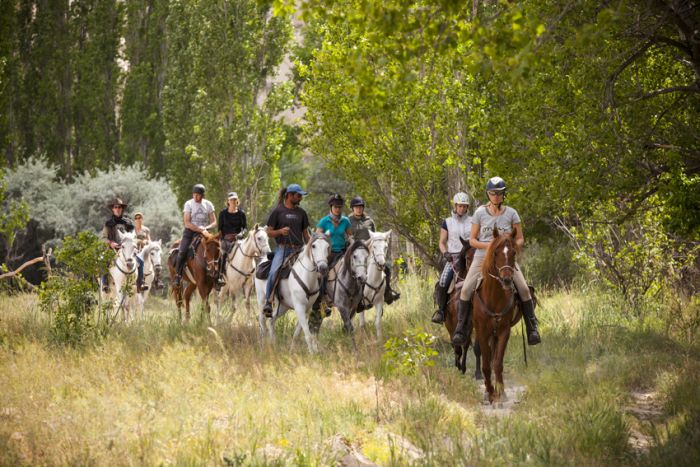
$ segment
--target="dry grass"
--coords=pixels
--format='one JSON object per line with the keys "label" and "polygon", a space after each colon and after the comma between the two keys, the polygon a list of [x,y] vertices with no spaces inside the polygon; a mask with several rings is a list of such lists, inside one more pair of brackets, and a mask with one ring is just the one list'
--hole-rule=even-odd
{"label": "dry grass", "polygon": [[[413,376],[388,374],[381,358],[384,348],[369,335],[357,334],[357,351],[341,331],[337,316],[323,324],[320,355],[308,355],[301,340],[290,354],[289,340],[295,321],[292,315],[280,324],[278,345],[272,348],[259,341],[256,322],[242,311],[233,316],[214,313],[212,333],[198,312],[188,326],[175,322],[173,305],[160,299],[150,302],[146,321],[118,326],[104,339],[79,351],[47,345],[47,319],[36,310],[34,296],[3,297],[0,302],[0,464],[268,464],[329,465],[343,455],[331,442],[337,434],[373,461],[383,465],[400,465],[410,462],[423,465],[537,463],[652,463],[662,455],[669,461],[698,460],[697,448],[680,448],[698,437],[699,367],[697,346],[684,346],[647,326],[622,320],[614,302],[573,292],[557,292],[544,297],[541,314],[545,344],[529,349],[530,367],[524,367],[519,333],[512,339],[506,362],[506,384],[523,384],[527,391],[510,415],[495,419],[481,403],[483,386],[454,370],[445,330],[429,323],[432,307],[429,283],[409,277],[401,300],[385,312],[385,337],[399,335],[406,329],[422,329],[440,336],[438,364]],[[632,390],[640,387],[655,389],[664,415],[651,425],[627,413]],[[631,427],[652,437],[652,448],[639,456],[627,442]]]}

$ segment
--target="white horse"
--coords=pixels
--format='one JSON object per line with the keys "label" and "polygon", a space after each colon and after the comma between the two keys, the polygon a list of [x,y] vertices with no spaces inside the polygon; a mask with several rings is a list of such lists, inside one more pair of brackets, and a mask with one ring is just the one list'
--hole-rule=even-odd
{"label": "white horse", "polygon": [[225,283],[218,295],[218,308],[220,308],[226,298],[230,296],[234,310],[238,293],[242,290],[246,303],[246,308],[250,311],[250,297],[253,285],[253,276],[256,264],[256,258],[266,257],[270,250],[266,226],[261,227],[257,222],[244,241],[235,243],[231,251],[228,255],[225,270]]}
{"label": "white horse", "polygon": [[[115,261],[108,271],[113,283],[114,311],[115,318],[121,308],[124,320],[129,321],[130,315],[132,298],[135,294],[136,288],[136,281],[138,265],[136,258],[135,232],[125,233],[117,230],[117,242],[121,245],[117,253]],[[104,304],[109,298],[110,294],[102,292],[101,297]]]}
{"label": "white horse", "polygon": [[[367,246],[370,252],[367,278],[364,288],[364,295],[361,304],[374,306],[375,310],[375,327],[378,341],[382,339],[381,320],[383,312],[384,300],[384,294],[386,283],[384,270],[389,239],[391,235],[391,230],[384,232],[370,232],[370,238],[367,242]],[[364,328],[365,324],[365,312],[359,312],[360,327]]]}
{"label": "white horse", "polygon": [[314,353],[318,352],[318,346],[317,337],[310,332],[308,321],[308,314],[320,291],[320,278],[328,273],[328,258],[330,251],[330,241],[324,234],[314,234],[294,261],[289,278],[279,280],[277,288],[282,301],[278,304],[275,296],[273,302],[273,310],[277,311],[267,322],[262,310],[265,300],[265,293],[267,280],[255,279],[256,293],[260,310],[259,319],[260,329],[263,336],[267,335],[271,342],[275,341],[274,328],[275,323],[288,309],[294,309],[299,323],[304,333],[309,352]]}
{"label": "white horse", "polygon": [[156,277],[161,275],[162,269],[162,243],[160,239],[157,243],[152,241],[146,244],[138,255],[144,261],[144,286],[148,287],[148,290],[139,292],[137,295],[139,310],[141,319],[143,319],[145,302],[149,293],[152,289],[152,285]]}

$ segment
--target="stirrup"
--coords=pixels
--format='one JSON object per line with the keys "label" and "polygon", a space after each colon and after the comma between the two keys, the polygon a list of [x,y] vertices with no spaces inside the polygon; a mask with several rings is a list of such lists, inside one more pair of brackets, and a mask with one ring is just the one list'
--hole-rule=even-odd
{"label": "stirrup", "polygon": [[263,313],[266,318],[272,318],[273,308],[272,310],[272,305],[269,301],[267,302],[266,302],[262,309]]}
{"label": "stirrup", "polygon": [[436,310],[433,315],[431,319],[432,322],[436,324],[443,324],[445,321],[445,314],[444,310]]}

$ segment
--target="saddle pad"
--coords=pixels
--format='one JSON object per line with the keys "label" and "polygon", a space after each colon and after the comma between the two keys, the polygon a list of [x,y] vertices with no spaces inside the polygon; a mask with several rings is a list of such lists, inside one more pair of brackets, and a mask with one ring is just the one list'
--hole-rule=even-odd
{"label": "saddle pad", "polygon": [[255,274],[257,279],[264,280],[268,278],[272,262],[269,259],[268,261],[264,261],[260,263],[257,265]]}

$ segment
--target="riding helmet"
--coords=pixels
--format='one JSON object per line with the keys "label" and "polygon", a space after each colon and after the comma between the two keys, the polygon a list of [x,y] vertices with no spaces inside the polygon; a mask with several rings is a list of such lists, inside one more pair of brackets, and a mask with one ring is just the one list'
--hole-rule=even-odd
{"label": "riding helmet", "polygon": [[459,192],[454,195],[453,200],[453,204],[457,204],[470,205],[470,199],[468,194],[464,192]]}
{"label": "riding helmet", "polygon": [[486,185],[486,191],[506,191],[506,183],[502,178],[498,177],[493,177],[489,179]]}
{"label": "riding helmet", "polygon": [[340,194],[336,193],[329,198],[328,203],[329,206],[344,206],[344,200],[343,198]]}
{"label": "riding helmet", "polygon": [[350,207],[362,206],[363,208],[365,205],[365,203],[363,199],[359,196],[355,196],[351,201],[350,203]]}
{"label": "riding helmet", "polygon": [[205,194],[205,188],[203,184],[195,184],[192,189],[192,193],[197,193],[203,195]]}

